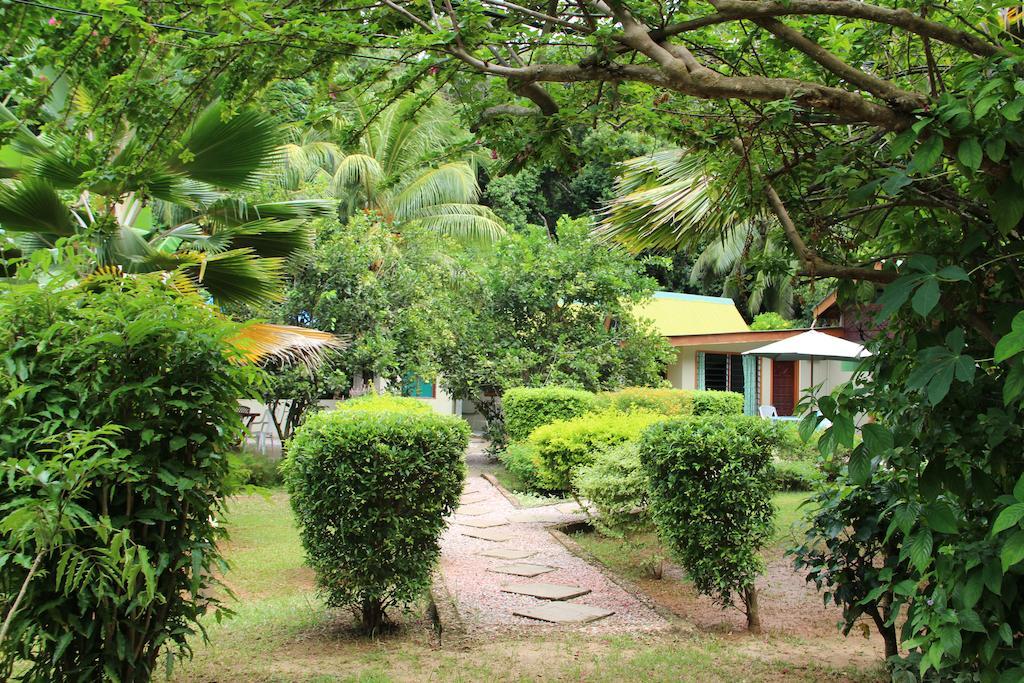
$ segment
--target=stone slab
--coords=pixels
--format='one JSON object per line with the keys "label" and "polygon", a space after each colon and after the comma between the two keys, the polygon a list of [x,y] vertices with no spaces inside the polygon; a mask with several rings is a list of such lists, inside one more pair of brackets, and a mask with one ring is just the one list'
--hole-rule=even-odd
{"label": "stone slab", "polygon": [[477,554],[481,556],[505,560],[516,560],[528,558],[537,554],[536,551],[519,550],[503,548],[496,548],[483,551]]}
{"label": "stone slab", "polygon": [[456,509],[457,514],[468,516],[479,516],[494,512],[488,505],[463,505]]}
{"label": "stone slab", "polygon": [[530,578],[557,570],[557,568],[546,565],[520,562],[491,568],[487,570],[496,573],[505,574]]}
{"label": "stone slab", "polygon": [[508,525],[508,521],[504,519],[481,520],[479,519],[464,519],[462,520],[457,520],[458,524],[471,527],[478,529],[485,529]]}
{"label": "stone slab", "polygon": [[524,595],[546,600],[562,601],[588,594],[592,590],[573,586],[538,582],[534,583],[513,584],[502,587],[502,592]]}
{"label": "stone slab", "polygon": [[462,531],[463,536],[496,542],[502,542],[511,540],[512,536],[508,531],[499,529],[490,528],[472,529],[473,528]]}
{"label": "stone slab", "polygon": [[459,504],[468,505],[485,501],[487,497],[483,492],[471,492],[461,496]]}
{"label": "stone slab", "polygon": [[546,604],[517,609],[513,611],[515,615],[556,624],[582,624],[591,622],[611,616],[615,612],[601,608],[583,604],[559,602],[555,602]]}

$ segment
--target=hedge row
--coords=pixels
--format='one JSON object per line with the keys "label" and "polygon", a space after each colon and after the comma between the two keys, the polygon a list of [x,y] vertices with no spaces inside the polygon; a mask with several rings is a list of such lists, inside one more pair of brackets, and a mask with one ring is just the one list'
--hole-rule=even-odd
{"label": "hedge row", "polygon": [[563,387],[554,386],[537,388],[516,388],[507,390],[502,397],[506,435],[511,442],[524,442],[536,428],[560,420],[567,420],[584,414],[594,409],[596,404],[595,395],[591,392]]}

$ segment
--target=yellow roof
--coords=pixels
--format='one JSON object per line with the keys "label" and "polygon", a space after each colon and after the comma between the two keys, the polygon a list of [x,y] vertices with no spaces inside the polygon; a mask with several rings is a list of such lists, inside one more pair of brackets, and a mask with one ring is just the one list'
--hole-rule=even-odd
{"label": "yellow roof", "polygon": [[656,331],[665,336],[678,336],[740,332],[747,332],[749,328],[730,298],[704,296],[669,292],[655,292],[652,298],[640,305],[637,309],[638,316],[651,320]]}

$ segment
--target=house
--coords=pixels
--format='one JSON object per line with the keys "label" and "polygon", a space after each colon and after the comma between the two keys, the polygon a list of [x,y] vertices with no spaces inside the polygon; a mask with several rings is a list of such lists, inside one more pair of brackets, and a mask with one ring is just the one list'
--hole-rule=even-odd
{"label": "house", "polygon": [[[781,417],[793,415],[799,398],[813,385],[821,385],[816,393],[824,394],[850,379],[858,362],[826,360],[807,361],[781,361],[741,355],[743,352],[803,333],[806,329],[751,331],[730,298],[656,291],[652,299],[640,306],[638,313],[652,322],[655,329],[666,338],[676,350],[676,360],[667,367],[666,376],[673,387],[683,389],[707,389],[733,391],[745,395],[744,412],[755,416],[760,405],[773,405]],[[816,326],[817,331],[860,342],[855,328],[847,329],[833,299],[818,306],[828,323],[826,327]]]}

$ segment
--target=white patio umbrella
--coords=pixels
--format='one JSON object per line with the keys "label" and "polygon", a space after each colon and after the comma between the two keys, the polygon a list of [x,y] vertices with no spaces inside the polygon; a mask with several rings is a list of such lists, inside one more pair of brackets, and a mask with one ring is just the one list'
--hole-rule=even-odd
{"label": "white patio umbrella", "polygon": [[811,386],[814,387],[814,360],[858,360],[872,355],[863,345],[816,331],[812,329],[792,337],[744,352],[743,355],[751,355],[771,358],[775,360],[791,361],[810,360]]}

